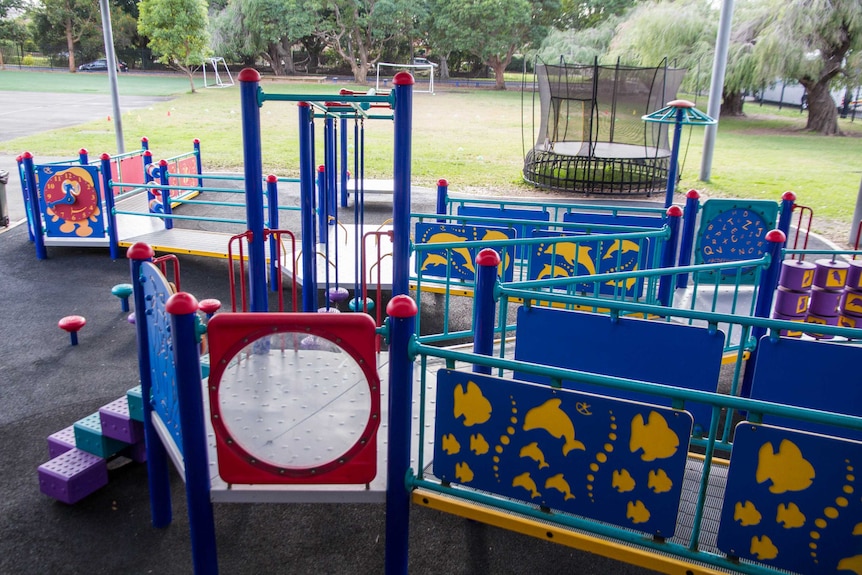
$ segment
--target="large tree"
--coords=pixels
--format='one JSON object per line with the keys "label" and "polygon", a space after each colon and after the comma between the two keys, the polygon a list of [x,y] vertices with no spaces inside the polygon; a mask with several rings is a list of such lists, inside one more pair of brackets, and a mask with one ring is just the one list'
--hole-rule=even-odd
{"label": "large tree", "polygon": [[76,46],[87,38],[91,39],[90,44],[96,42],[101,36],[101,20],[98,2],[94,2],[90,0],[42,0],[42,5],[34,15],[34,25],[39,32],[40,46],[55,46],[52,40],[62,38],[64,49],[68,54],[68,65],[70,73],[76,71]]}
{"label": "large tree", "polygon": [[622,15],[631,8],[644,0],[561,0],[561,14],[559,20],[563,27],[572,30],[582,30],[594,28],[610,17]]}
{"label": "large tree", "polygon": [[445,31],[447,44],[453,48],[474,54],[494,71],[496,89],[506,90],[504,72],[516,51],[532,46],[537,49],[560,13],[559,0],[439,0],[436,4],[434,15],[436,29]]}
{"label": "large tree", "polygon": [[854,54],[862,50],[862,0],[768,0],[771,8],[771,18],[757,44],[756,51],[763,76],[771,79],[790,78],[797,80],[807,91],[808,110],[807,129],[828,135],[839,135],[837,109],[831,94],[835,79],[856,76],[845,68],[847,62],[855,62]]}
{"label": "large tree", "polygon": [[[14,17],[16,13],[23,5],[21,0],[0,0],[0,44],[9,43],[13,43],[19,39],[16,33],[17,26],[15,26]],[[0,69],[4,68],[3,54],[0,48]]]}
{"label": "large tree", "polygon": [[365,84],[368,72],[380,59],[389,43],[399,40],[410,40],[415,33],[415,28],[422,11],[422,4],[417,0],[318,0],[318,16],[320,20],[315,34],[336,52],[350,68],[357,83]]}
{"label": "large tree", "polygon": [[217,52],[253,58],[261,57],[268,63],[276,75],[295,74],[291,47],[302,38],[313,33],[315,21],[313,12],[300,0],[231,0],[223,10],[213,20],[213,47]]}
{"label": "large tree", "polygon": [[201,65],[209,53],[208,17],[206,0],[142,0],[139,5],[138,32],[150,39],[148,45],[159,57],[160,62],[184,72],[188,75],[192,94],[195,90],[193,74],[194,66]]}

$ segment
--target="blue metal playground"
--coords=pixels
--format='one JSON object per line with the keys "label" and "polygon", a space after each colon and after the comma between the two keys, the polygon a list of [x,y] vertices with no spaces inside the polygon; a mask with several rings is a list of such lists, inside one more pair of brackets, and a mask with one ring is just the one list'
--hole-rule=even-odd
{"label": "blue metal playground", "polygon": [[[153,527],[171,523],[170,467],[185,481],[194,569],[199,575],[219,572],[214,506],[223,503],[386,503],[385,569],[388,574],[408,572],[411,507],[422,506],[673,575],[736,573],[756,575],[862,573],[862,388],[855,373],[862,362],[862,262],[854,251],[811,252],[788,243],[796,200],[789,192],[778,201],[706,200],[689,192],[685,206],[654,207],[452,198],[441,180],[435,213],[411,213],[412,76],[397,74],[391,92],[297,95],[267,94],[250,68],[238,76],[242,98],[246,232],[238,236],[242,302],[207,318],[193,295],[175,290],[153,258],[156,250],[144,239],[128,241],[142,387],[126,401],[143,425]],[[346,207],[348,186],[339,186],[334,125],[356,118],[390,120],[394,131],[392,221],[386,226],[336,222],[337,189]],[[300,147],[296,245],[285,241],[261,165],[260,109],[289,103],[297,106]],[[45,223],[82,197],[63,183],[71,179],[107,200],[114,188],[131,188],[104,157],[99,169],[54,168],[60,192],[48,191],[41,166],[24,166],[34,211],[30,230],[38,246]],[[179,184],[163,162],[160,183],[141,187],[178,192],[152,218],[179,222],[188,194],[207,192],[201,181]],[[296,279],[302,290],[284,310],[270,311],[271,291],[282,276]],[[315,121],[323,119],[325,134],[323,177],[315,168]],[[362,170],[355,168],[354,211],[362,211]],[[119,214],[119,205],[101,202],[96,211]],[[360,313],[333,313],[345,299]],[[122,225],[107,223],[106,237]],[[190,179],[205,179],[199,167]]]}

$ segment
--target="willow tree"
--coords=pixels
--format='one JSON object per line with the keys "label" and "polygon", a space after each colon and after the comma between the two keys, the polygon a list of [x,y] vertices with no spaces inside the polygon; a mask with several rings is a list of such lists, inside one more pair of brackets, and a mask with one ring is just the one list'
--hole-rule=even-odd
{"label": "willow tree", "polygon": [[194,66],[201,65],[209,53],[208,17],[206,0],[142,0],[139,5],[138,30],[140,34],[149,38],[148,46],[159,55],[158,61],[186,73],[189,79],[192,94],[195,90],[193,74]]}
{"label": "willow tree", "polygon": [[854,77],[855,73],[845,67],[862,48],[862,0],[769,0],[772,10],[772,16],[757,44],[756,49],[762,76],[775,79],[785,78],[797,80],[806,89],[808,106],[807,129],[827,135],[838,135],[838,112],[830,91],[846,77]]}

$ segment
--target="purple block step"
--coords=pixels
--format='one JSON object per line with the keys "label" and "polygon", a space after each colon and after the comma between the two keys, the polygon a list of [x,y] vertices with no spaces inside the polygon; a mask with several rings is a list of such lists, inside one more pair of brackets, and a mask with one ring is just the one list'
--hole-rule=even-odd
{"label": "purple block step", "polygon": [[93,455],[78,449],[72,449],[39,466],[38,471],[40,491],[49,496],[68,504],[73,504],[102,487],[108,483],[108,474],[106,461],[102,458]]}
{"label": "purple block step", "polygon": [[74,423],[76,447],[82,450],[102,458],[107,458],[117,453],[129,445],[125,442],[105,436],[102,431],[99,412],[90,415]]}
{"label": "purple block step", "polygon": [[98,409],[103,436],[122,441],[126,443],[133,444],[143,439],[143,423],[131,419],[128,401],[126,395]]}
{"label": "purple block step", "polygon": [[74,448],[75,448],[75,441],[74,426],[70,426],[47,437],[49,457],[52,459]]}
{"label": "purple block step", "polygon": [[142,463],[146,462],[146,445],[144,440],[142,440],[128,447],[123,453],[137,463]]}

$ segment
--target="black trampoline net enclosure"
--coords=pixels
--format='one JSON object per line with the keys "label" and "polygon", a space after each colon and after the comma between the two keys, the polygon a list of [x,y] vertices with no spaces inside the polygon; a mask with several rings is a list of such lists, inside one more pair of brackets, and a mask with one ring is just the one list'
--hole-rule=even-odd
{"label": "black trampoline net enclosure", "polygon": [[535,70],[541,108],[538,130],[534,145],[526,155],[523,172],[526,181],[545,188],[588,194],[632,196],[647,196],[666,189],[670,156],[667,124],[644,122],[641,117],[663,107],[675,98],[685,73],[684,69],[669,68],[665,65],[650,68],[621,66],[581,65],[562,62],[558,64],[537,63]]}

